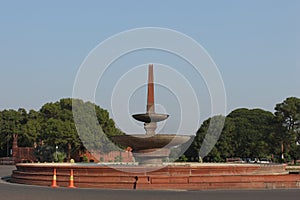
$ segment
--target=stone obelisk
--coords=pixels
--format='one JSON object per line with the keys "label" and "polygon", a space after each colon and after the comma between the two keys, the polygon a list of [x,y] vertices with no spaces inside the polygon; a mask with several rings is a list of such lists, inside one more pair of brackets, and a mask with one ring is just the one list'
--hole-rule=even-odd
{"label": "stone obelisk", "polygon": [[150,64],[148,68],[148,86],[147,103],[146,112],[149,113],[155,113],[154,95],[154,81],[153,68],[153,64]]}
{"label": "stone obelisk", "polygon": [[157,127],[157,122],[162,121],[168,118],[169,115],[165,114],[161,114],[155,113],[155,109],[154,92],[154,79],[153,64],[149,64],[148,69],[148,74],[147,93],[148,91],[147,98],[146,113],[142,114],[136,114],[132,116],[136,119],[136,120],[144,122],[144,128],[146,132],[147,135],[155,135],[156,133],[155,131]]}
{"label": "stone obelisk", "polygon": [[145,122],[144,125],[144,129],[146,130],[146,134],[148,135],[152,135],[156,134],[155,131],[157,127],[157,125],[156,121],[151,118],[151,115],[155,114],[155,110],[154,93],[154,81],[153,68],[153,64],[150,64],[148,67],[148,88],[147,93],[148,91],[147,98],[147,102],[146,113],[149,114],[150,120],[150,122],[149,123]]}

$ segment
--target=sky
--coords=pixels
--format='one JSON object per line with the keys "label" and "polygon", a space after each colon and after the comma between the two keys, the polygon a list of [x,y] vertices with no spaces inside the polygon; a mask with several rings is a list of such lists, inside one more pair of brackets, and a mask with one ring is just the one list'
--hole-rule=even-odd
{"label": "sky", "polygon": [[[260,108],[273,112],[276,104],[291,96],[300,97],[300,22],[300,1],[295,0],[283,1],[272,0],[234,1],[168,1],[139,1],[135,0],[121,1],[32,1],[13,1],[0,1],[0,110],[24,108],[37,110],[47,102],[54,102],[62,98],[72,97],[73,87],[78,71],[84,60],[97,45],[114,35],[127,30],[145,27],[158,27],[170,29],[180,32],[192,38],[204,48],[216,64],[223,80],[226,94],[227,113],[237,108]],[[147,73],[145,63],[161,63],[173,67],[184,75],[186,79],[190,80],[200,104],[200,122],[210,116],[210,99],[206,84],[201,77],[193,77],[193,72],[186,70],[187,63],[167,53],[148,50],[127,55],[116,61],[99,84],[95,102],[109,111],[114,118],[110,104],[112,87],[125,72],[119,69],[122,65],[127,66],[127,70],[143,64],[141,76]],[[163,94],[168,94],[167,90],[160,92],[157,85],[157,93],[158,109],[175,115],[180,114],[178,100],[171,94],[164,98]],[[138,89],[128,101],[130,113],[144,112],[146,88],[144,85]],[[175,119],[171,126],[177,123],[179,119]]]}

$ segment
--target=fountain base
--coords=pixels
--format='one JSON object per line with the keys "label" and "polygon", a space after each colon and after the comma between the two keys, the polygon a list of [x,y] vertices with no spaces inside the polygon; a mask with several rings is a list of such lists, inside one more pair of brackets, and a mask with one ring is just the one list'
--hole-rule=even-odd
{"label": "fountain base", "polygon": [[285,169],[286,165],[268,165],[246,164],[200,164],[178,163],[171,163],[163,167],[159,168],[152,166],[113,165],[109,166],[102,164],[22,164],[15,165],[17,169],[13,171],[11,178],[11,182],[23,184],[49,186],[52,184],[53,174],[54,168],[56,171],[57,185],[61,187],[68,187],[70,179],[70,171],[73,170],[74,174],[74,185],[79,188],[95,188],[118,189],[151,189],[158,190],[183,189],[187,190],[230,189],[268,189],[291,188],[300,188],[299,179],[300,181],[300,174],[289,174]]}

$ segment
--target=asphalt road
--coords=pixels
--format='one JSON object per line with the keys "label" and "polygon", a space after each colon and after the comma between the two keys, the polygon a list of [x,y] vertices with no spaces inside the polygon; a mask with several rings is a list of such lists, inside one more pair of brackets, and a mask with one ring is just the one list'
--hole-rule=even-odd
{"label": "asphalt road", "polygon": [[[300,189],[282,190],[234,190],[226,191],[222,190],[212,191],[150,191],[128,190],[115,190],[93,189],[81,189],[55,188],[35,186],[23,185],[9,183],[4,180],[0,180],[0,200],[36,200],[40,199],[47,200],[94,200],[98,199],[102,200],[181,200],[192,200],[196,199],[207,200],[276,200],[300,200]],[[5,178],[11,174],[11,171],[16,167],[12,166],[0,166],[0,176]]]}

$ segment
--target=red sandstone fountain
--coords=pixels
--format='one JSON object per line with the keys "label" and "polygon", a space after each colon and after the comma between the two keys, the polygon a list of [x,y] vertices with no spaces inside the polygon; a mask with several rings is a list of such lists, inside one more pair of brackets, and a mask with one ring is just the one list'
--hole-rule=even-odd
{"label": "red sandstone fountain", "polygon": [[125,147],[130,146],[133,150],[135,156],[139,159],[141,166],[133,165],[107,165],[99,163],[86,164],[84,163],[20,163],[16,165],[16,170],[13,171],[10,181],[16,183],[48,186],[56,184],[61,187],[74,186],[74,181],[76,187],[89,188],[139,189],[179,189],[196,190],[219,189],[264,189],[287,188],[300,188],[300,174],[289,174],[285,169],[285,165],[234,164],[222,163],[185,163],[181,164],[177,163],[165,165],[159,165],[151,166],[154,164],[161,164],[163,159],[169,155],[171,147],[187,142],[191,138],[188,136],[182,136],[167,134],[156,134],[156,123],[166,119],[169,115],[155,113],[154,98],[153,69],[153,65],[149,65],[149,70],[148,93],[147,108],[146,113],[133,115],[134,118],[144,123],[146,134],[142,135],[131,135],[117,136],[113,138],[115,142]]}
{"label": "red sandstone fountain", "polygon": [[157,122],[163,121],[170,116],[167,114],[160,114],[155,112],[154,91],[153,64],[150,64],[148,68],[148,87],[147,102],[146,113],[140,114],[136,114],[132,115],[134,119],[139,121],[144,122],[144,127],[146,134],[116,136],[112,138],[114,142],[120,145],[125,147],[129,146],[133,149],[133,153],[141,165],[145,165],[162,164],[163,159],[168,157],[170,153],[170,149],[175,146],[186,143],[190,140],[190,136],[181,136],[174,134],[156,134]]}

